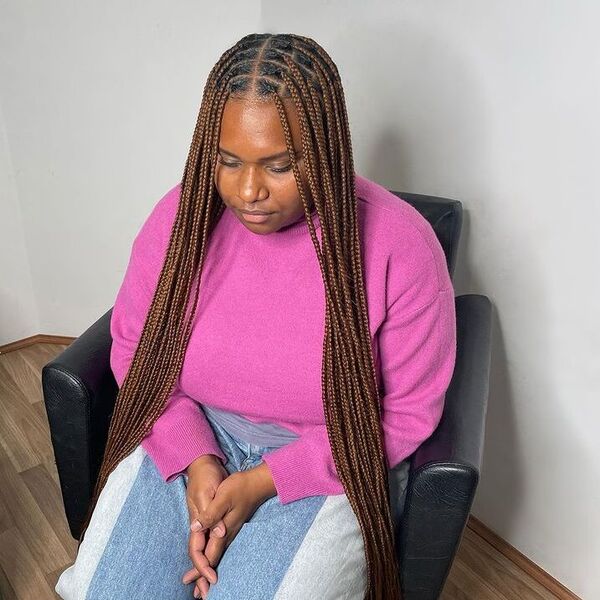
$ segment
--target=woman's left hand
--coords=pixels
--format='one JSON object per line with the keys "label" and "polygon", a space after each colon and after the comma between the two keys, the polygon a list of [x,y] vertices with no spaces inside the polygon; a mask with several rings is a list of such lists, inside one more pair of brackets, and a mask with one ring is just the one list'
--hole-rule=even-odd
{"label": "woman's left hand", "polygon": [[[193,551],[199,559],[203,554],[214,569],[218,564],[225,550],[231,543],[245,522],[249,520],[260,505],[271,497],[276,495],[276,491],[270,472],[266,463],[262,463],[256,467],[243,471],[232,473],[219,485],[211,502],[198,516],[201,526],[196,532],[210,532],[210,536],[200,535],[194,536],[197,542],[194,546]],[[195,567],[185,573],[182,581],[187,584],[202,576]],[[222,519],[226,526],[226,533],[224,537],[218,537],[211,529]],[[195,592],[202,592],[197,584]]]}

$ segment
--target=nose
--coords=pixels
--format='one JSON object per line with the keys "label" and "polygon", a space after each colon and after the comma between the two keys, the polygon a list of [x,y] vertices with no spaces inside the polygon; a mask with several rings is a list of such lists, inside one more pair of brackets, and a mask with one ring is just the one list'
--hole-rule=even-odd
{"label": "nose", "polygon": [[269,194],[268,190],[264,184],[263,180],[258,168],[253,165],[244,166],[240,175],[238,195],[245,202],[251,203],[260,200],[265,200]]}

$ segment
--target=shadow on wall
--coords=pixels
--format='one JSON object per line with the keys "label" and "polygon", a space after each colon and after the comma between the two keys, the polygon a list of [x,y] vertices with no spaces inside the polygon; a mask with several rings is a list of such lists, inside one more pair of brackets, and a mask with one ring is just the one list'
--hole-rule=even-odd
{"label": "shadow on wall", "polygon": [[[478,232],[491,226],[486,200],[489,196],[491,151],[487,143],[490,112],[482,79],[476,74],[476,68],[451,45],[453,41],[433,37],[430,31],[419,29],[413,21],[408,27],[368,29],[368,23],[357,27],[354,35],[332,39],[345,88],[353,91],[347,98],[355,161],[360,173],[390,189],[454,198],[463,202],[463,226],[454,281],[456,294],[483,293],[493,298],[478,275],[481,265],[471,263],[471,219],[477,223]],[[473,511],[476,515],[478,504],[486,508],[482,520],[490,522],[486,515],[493,515],[493,522],[506,531],[510,530],[526,485],[519,459],[523,451],[520,447],[506,352],[499,315],[494,309],[491,383],[484,457],[484,467]],[[343,56],[352,63],[351,76],[345,76]],[[382,58],[382,45],[373,46],[374,39],[384,40],[385,56]],[[505,496],[498,494],[499,489],[508,491]],[[353,120],[352,115],[360,115],[360,120]]]}

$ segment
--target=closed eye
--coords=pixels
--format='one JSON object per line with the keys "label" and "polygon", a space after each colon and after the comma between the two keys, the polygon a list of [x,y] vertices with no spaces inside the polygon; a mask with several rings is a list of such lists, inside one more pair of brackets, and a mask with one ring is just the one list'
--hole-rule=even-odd
{"label": "closed eye", "polygon": [[[217,162],[228,168],[235,168],[241,165],[239,162],[225,160],[221,155],[217,155]],[[282,167],[269,167],[269,171],[270,170],[275,173],[283,173],[287,172],[292,168],[292,164],[290,163]]]}
{"label": "closed eye", "polygon": [[276,173],[283,173],[288,171],[292,168],[292,164],[291,163],[283,167],[271,167],[270,170]]}
{"label": "closed eye", "polygon": [[218,162],[224,166],[229,167],[235,167],[239,166],[239,163],[226,161],[220,156],[218,156],[217,159]]}

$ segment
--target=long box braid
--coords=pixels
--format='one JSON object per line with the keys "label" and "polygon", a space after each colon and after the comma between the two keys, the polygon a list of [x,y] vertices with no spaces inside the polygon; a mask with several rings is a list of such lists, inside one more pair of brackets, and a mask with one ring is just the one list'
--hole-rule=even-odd
{"label": "long box braid", "polygon": [[[358,222],[352,149],[344,94],[338,69],[324,49],[311,38],[292,34],[253,34],[243,37],[220,57],[208,76],[183,175],[180,200],[160,276],[131,365],[118,393],[103,460],[79,540],[81,544],[99,495],[115,466],[138,446],[163,411],[182,367],[198,301],[202,268],[208,239],[225,209],[213,182],[222,114],[227,98],[253,96],[273,101],[278,110],[308,226],[323,277],[326,302],[321,382],[327,430],[336,469],[362,531],[367,569],[367,600],[397,600],[401,597],[388,486],[388,475],[381,425],[381,410],[370,337]],[[308,192],[303,185],[282,100],[291,98],[300,122]],[[308,203],[309,192],[320,218],[322,242],[317,238]]]}

